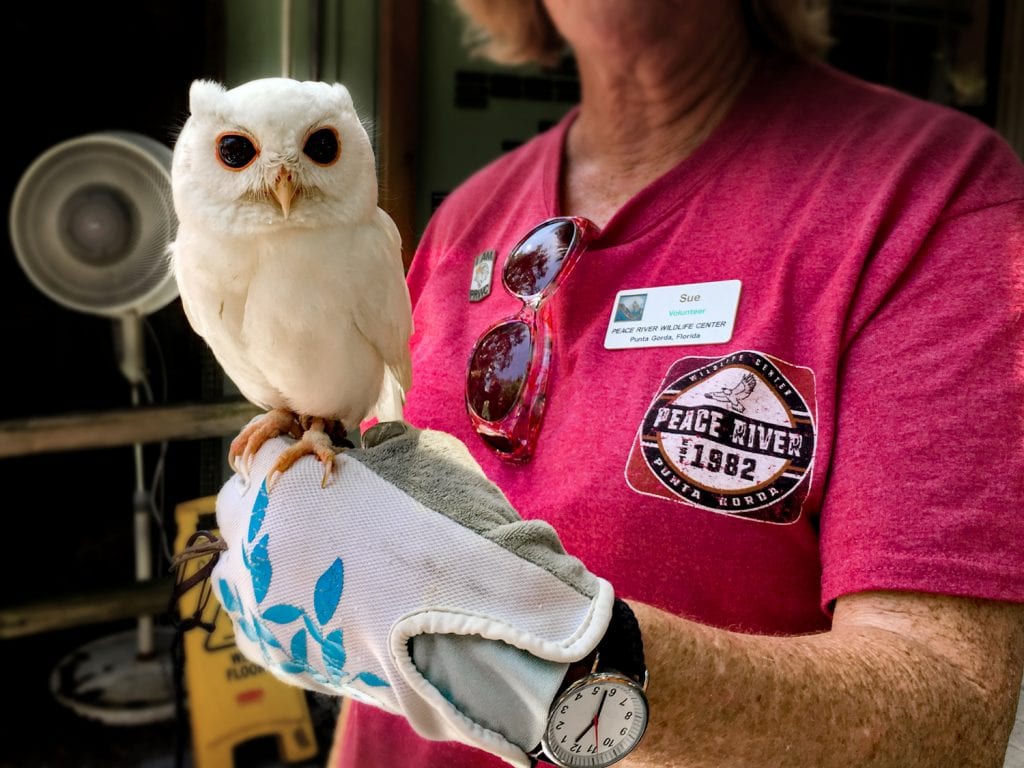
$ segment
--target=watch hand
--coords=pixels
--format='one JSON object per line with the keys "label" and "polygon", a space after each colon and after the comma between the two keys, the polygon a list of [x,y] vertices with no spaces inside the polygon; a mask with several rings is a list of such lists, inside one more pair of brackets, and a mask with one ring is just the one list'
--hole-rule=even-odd
{"label": "watch hand", "polygon": [[574,743],[578,743],[589,730],[595,725],[596,719],[591,721],[583,731],[575,738]]}
{"label": "watch hand", "polygon": [[578,743],[583,737],[589,731],[591,727],[595,728],[595,733],[597,727],[598,719],[608,692],[606,690],[602,697],[601,701],[597,710],[591,721],[585,729],[578,735],[574,741],[574,743]]}
{"label": "watch hand", "polygon": [[595,735],[595,746],[599,746],[600,742],[598,728],[600,715],[608,694],[608,690],[605,690],[593,719],[593,724]]}

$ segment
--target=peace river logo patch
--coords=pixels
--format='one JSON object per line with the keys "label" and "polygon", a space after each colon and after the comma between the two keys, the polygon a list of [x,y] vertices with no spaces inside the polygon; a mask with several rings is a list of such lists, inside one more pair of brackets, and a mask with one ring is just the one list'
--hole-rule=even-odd
{"label": "peace river logo patch", "polygon": [[814,372],[755,351],[739,351],[720,358],[690,357],[677,360],[667,372],[660,393],[654,398],[635,439],[626,468],[626,481],[636,491],[728,515],[777,524],[796,522],[809,487],[815,443]]}

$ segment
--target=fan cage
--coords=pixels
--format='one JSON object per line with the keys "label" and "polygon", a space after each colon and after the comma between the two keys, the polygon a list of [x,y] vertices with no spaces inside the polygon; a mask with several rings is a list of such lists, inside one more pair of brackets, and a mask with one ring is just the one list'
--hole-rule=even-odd
{"label": "fan cage", "polygon": [[[15,191],[10,212],[10,230],[15,253],[26,275],[39,290],[63,306],[87,313],[115,317],[131,313],[148,314],[170,303],[178,295],[168,251],[177,229],[170,181],[171,149],[146,135],[112,130],[78,137],[55,145],[35,159],[22,176]],[[129,229],[111,251],[98,256],[74,247],[68,231],[77,206],[92,204],[88,200],[98,200],[105,207],[123,214]]]}

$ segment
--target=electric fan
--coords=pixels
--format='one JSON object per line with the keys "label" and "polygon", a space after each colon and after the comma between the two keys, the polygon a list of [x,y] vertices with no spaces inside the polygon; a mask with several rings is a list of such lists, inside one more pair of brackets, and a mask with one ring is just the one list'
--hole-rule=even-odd
{"label": "electric fan", "polygon": [[[51,147],[34,160],[20,178],[11,203],[9,226],[15,255],[30,281],[50,299],[73,310],[113,319],[119,367],[131,385],[131,405],[138,406],[145,382],[143,317],[164,307],[178,296],[166,249],[177,231],[170,184],[171,149],[150,137],[126,131],[101,131],[70,139]],[[170,659],[171,632],[155,628],[152,616],[139,617],[137,629],[98,640],[68,656],[54,669],[51,682],[56,698],[82,715],[110,723],[127,725],[168,719],[174,715],[173,674]],[[144,481],[142,444],[134,444],[135,471],[134,518],[135,577],[140,582],[152,578],[149,495]]]}

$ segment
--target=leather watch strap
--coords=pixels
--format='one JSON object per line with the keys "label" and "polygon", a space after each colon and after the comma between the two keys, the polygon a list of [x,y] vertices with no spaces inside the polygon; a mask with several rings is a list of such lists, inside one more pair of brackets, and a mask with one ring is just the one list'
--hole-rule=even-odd
{"label": "leather watch strap", "polygon": [[629,605],[618,597],[613,604],[612,617],[605,635],[597,646],[597,650],[600,655],[598,663],[601,670],[613,669],[631,678],[643,687],[646,679],[646,668],[642,638],[638,621]]}
{"label": "leather watch strap", "polygon": [[[613,670],[632,679],[641,687],[646,688],[647,674],[642,638],[638,621],[629,605],[617,597],[613,603],[611,619],[604,636],[592,652],[582,659],[570,665],[554,699],[576,682],[592,672],[604,672]],[[534,765],[552,765],[547,760],[542,748],[539,744],[530,754]]]}

